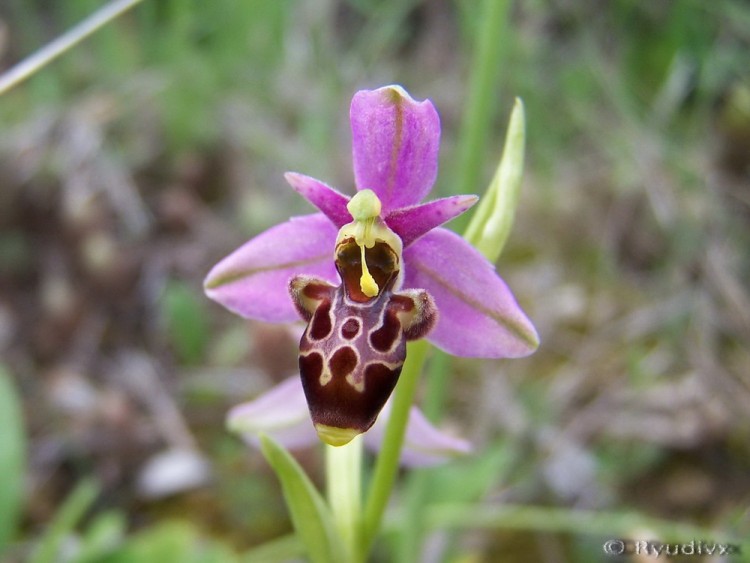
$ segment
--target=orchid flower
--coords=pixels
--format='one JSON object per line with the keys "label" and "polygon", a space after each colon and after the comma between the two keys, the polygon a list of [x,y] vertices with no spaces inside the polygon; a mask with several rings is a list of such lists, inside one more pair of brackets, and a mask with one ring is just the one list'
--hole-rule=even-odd
{"label": "orchid flower", "polygon": [[417,102],[399,85],[356,93],[350,110],[356,195],[349,197],[316,179],[292,172],[284,175],[289,184],[320,211],[314,214],[295,217],[256,236],[220,262],[209,273],[204,284],[208,296],[243,317],[272,322],[287,322],[301,318],[309,323],[300,343],[300,373],[310,413],[319,438],[332,445],[343,445],[372,426],[396,384],[406,355],[406,341],[424,337],[446,352],[458,356],[492,358],[527,356],[539,345],[536,331],[491,263],[460,236],[440,226],[468,209],[479,199],[472,195],[457,195],[420,204],[431,189],[437,175],[440,123],[437,111],[429,100]]}

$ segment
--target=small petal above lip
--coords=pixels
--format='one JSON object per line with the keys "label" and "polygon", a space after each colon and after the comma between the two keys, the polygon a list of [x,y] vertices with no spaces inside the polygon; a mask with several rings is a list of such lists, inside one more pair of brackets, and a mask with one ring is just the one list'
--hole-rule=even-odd
{"label": "small petal above lip", "polygon": [[476,203],[479,198],[474,195],[458,195],[431,201],[427,203],[394,210],[386,218],[386,223],[401,237],[404,247],[408,246],[424,234],[462,214]]}
{"label": "small petal above lip", "polygon": [[354,174],[357,190],[372,189],[382,201],[384,217],[389,211],[415,204],[422,200],[432,188],[437,174],[440,136],[440,121],[436,110],[429,100],[417,102],[400,86],[388,86],[376,90],[359,92],[353,97],[350,112]]}
{"label": "small petal above lip", "polygon": [[339,228],[353,220],[347,208],[350,198],[318,180],[308,176],[292,172],[287,172],[284,176],[287,181],[292,187],[296,191],[316,207]]}
{"label": "small petal above lip", "polygon": [[301,274],[321,278],[334,283],[339,282],[332,255],[338,229],[322,213],[295,217],[256,236],[218,263],[209,273],[203,283],[207,295],[230,310],[244,317],[271,322],[288,322],[298,320],[298,315],[288,294],[288,282],[293,276]]}
{"label": "small petal above lip", "polygon": [[492,358],[521,357],[530,354],[538,347],[539,342],[536,330],[521,309],[505,283],[499,278],[493,266],[475,249],[456,234],[440,227],[428,233],[404,251],[406,265],[405,287],[418,287],[426,289],[433,297],[440,313],[438,323],[427,338],[440,348],[455,356]]}

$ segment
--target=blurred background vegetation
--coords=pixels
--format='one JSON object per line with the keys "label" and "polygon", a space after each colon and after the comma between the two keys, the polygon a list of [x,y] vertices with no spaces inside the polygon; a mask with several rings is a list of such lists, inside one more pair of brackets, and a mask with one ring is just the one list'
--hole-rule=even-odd
{"label": "blurred background vegetation", "polygon": [[[298,556],[276,479],[260,456],[223,430],[225,411],[295,372],[296,354],[292,329],[245,322],[206,300],[200,285],[210,266],[253,234],[310,207],[283,183],[282,172],[293,169],[352,190],[347,104],[355,90],[401,82],[416,98],[431,98],[440,111],[444,135],[436,195],[484,191],[496,163],[513,98],[520,95],[527,109],[527,171],[515,228],[497,267],[541,332],[542,346],[532,358],[510,362],[453,361],[442,423],[477,444],[472,458],[403,479],[376,561],[411,560],[415,546],[423,561],[599,561],[608,531],[628,538],[663,537],[653,519],[696,527],[708,539],[749,537],[750,517],[750,5],[740,0],[642,2],[635,0],[534,0],[505,3],[507,18],[493,45],[499,59],[487,142],[477,158],[476,186],[457,181],[458,145],[481,9],[475,0],[144,0],[142,4],[0,99],[0,515],[0,545],[5,561],[264,561],[264,554],[249,549],[281,536],[268,552],[277,560]],[[0,65],[6,69],[102,5],[95,0],[8,0],[0,5]],[[470,501],[489,507],[528,505],[540,508],[465,527],[429,507]],[[424,530],[402,525],[400,508],[416,497],[424,499]],[[296,453],[319,483],[323,471],[318,449]],[[598,520],[565,518],[581,509],[602,511]]]}

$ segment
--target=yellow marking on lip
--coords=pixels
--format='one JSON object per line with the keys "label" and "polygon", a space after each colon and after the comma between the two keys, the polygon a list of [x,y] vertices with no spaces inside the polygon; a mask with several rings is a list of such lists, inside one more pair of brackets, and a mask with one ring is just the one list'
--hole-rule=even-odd
{"label": "yellow marking on lip", "polygon": [[324,365],[322,373],[319,378],[319,382],[321,386],[324,386],[330,382],[332,378],[332,374],[329,369],[327,369]]}
{"label": "yellow marking on lip", "polygon": [[374,297],[378,295],[379,291],[379,287],[370,273],[366,263],[365,252],[365,245],[360,246],[361,256],[362,274],[360,280],[360,287],[363,293],[368,297]]}
{"label": "yellow marking on lip", "polygon": [[363,377],[357,382],[354,377],[351,373],[346,376],[346,380],[348,384],[352,386],[356,391],[362,393],[365,389],[365,382]]}

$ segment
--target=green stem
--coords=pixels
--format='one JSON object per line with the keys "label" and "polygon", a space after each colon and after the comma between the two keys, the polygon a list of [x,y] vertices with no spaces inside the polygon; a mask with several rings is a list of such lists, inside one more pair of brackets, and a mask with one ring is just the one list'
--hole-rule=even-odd
{"label": "green stem", "polygon": [[[428,469],[411,470],[406,486],[404,509],[406,516],[396,544],[396,561],[406,563],[418,560],[425,531],[424,518],[433,473]],[[445,397],[447,392],[452,358],[447,353],[437,349],[431,358],[427,378],[426,393],[422,402],[422,411],[431,422],[436,423],[441,419]]]}
{"label": "green stem", "polygon": [[[470,82],[460,134],[456,185],[459,193],[468,193],[477,191],[486,141],[496,103],[494,94],[499,75],[510,0],[485,0],[480,8],[478,32],[470,74]],[[407,508],[408,514],[398,546],[399,561],[413,560],[420,552],[424,529],[422,523],[429,487],[429,473],[420,471],[414,473],[409,479]],[[451,360],[446,354],[438,353],[432,366],[427,391],[424,414],[434,423],[440,419],[448,383],[448,376]]]}
{"label": "green stem", "polygon": [[426,531],[424,516],[426,508],[426,500],[429,496],[430,480],[431,473],[429,469],[416,469],[411,471],[407,477],[402,498],[402,508],[405,515],[402,524],[399,528],[400,532],[394,542],[394,553],[393,558],[396,563],[410,563],[420,560],[423,538]]}
{"label": "green stem", "polygon": [[[460,193],[476,192],[479,183],[485,146],[496,102],[494,94],[499,76],[504,43],[507,32],[507,16],[511,0],[485,0],[480,9],[478,31],[470,77],[470,82],[460,135],[456,185]],[[414,560],[419,556],[424,534],[424,518],[430,485],[430,472],[416,471],[410,477],[407,488],[406,517],[397,546],[397,560],[404,562]],[[448,386],[451,358],[440,351],[432,361],[425,403],[425,414],[433,422],[438,422],[441,416]]]}
{"label": "green stem", "polygon": [[[402,563],[408,563],[418,560],[425,531],[424,520],[424,514],[429,493],[432,473],[429,469],[417,469],[411,471],[406,484],[404,510],[406,514],[400,534],[396,541],[395,560]],[[427,391],[422,403],[422,411],[431,422],[435,423],[440,420],[446,395],[451,364],[451,356],[440,350],[436,350],[431,358],[428,372]]]}
{"label": "green stem", "polygon": [[143,0],[114,0],[101,8],[84,20],[13,67],[0,76],[0,95],[1,95],[32,75],[61,55],[75,46],[96,31]]}
{"label": "green stem", "polygon": [[425,415],[432,423],[439,423],[442,417],[443,408],[447,394],[452,365],[452,356],[438,349],[431,360],[426,391],[422,408]]}
{"label": "green stem", "polygon": [[390,416],[382,446],[375,467],[368,493],[365,509],[363,535],[361,546],[363,557],[368,553],[380,528],[381,521],[397,475],[401,450],[403,443],[410,410],[414,400],[419,375],[422,370],[430,346],[426,341],[422,340],[408,344],[407,359],[394,394]]}
{"label": "green stem", "polygon": [[495,99],[496,87],[500,73],[503,48],[507,31],[507,15],[511,0],[485,0],[480,11],[478,35],[470,73],[470,83],[459,138],[459,149],[456,185],[459,193],[474,193],[478,188],[486,141],[492,120],[493,108],[498,107]]}
{"label": "green stem", "polygon": [[358,560],[361,533],[362,495],[361,483],[363,448],[363,442],[360,434],[347,445],[339,447],[326,446],[326,468],[328,501],[332,512],[335,525],[344,544],[347,555],[347,561],[354,562]]}

